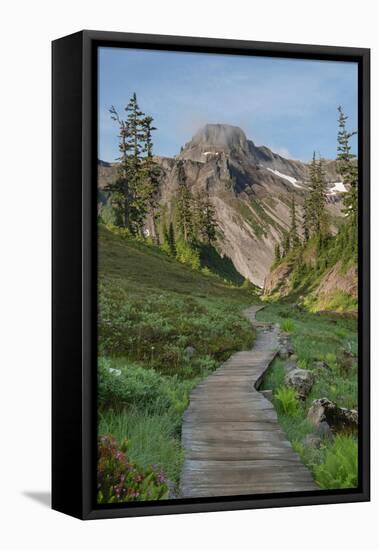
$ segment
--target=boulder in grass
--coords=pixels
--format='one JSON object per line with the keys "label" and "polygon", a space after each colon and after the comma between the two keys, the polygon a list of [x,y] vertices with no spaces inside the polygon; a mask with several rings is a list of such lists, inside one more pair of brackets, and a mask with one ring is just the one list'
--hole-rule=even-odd
{"label": "boulder in grass", "polygon": [[337,406],[335,403],[326,398],[314,400],[308,412],[307,418],[310,423],[319,428],[322,423],[325,422],[333,429],[337,431],[347,429],[351,429],[356,430],[358,427],[358,411]]}
{"label": "boulder in grass", "polygon": [[297,363],[294,361],[292,355],[291,357],[284,365],[284,369],[286,374],[288,374],[294,370],[297,370],[298,368]]}
{"label": "boulder in grass", "polygon": [[305,399],[308,394],[312,388],[314,381],[314,376],[312,372],[308,370],[304,369],[299,369],[297,368],[287,373],[285,377],[285,383],[289,386],[293,388],[301,399]]}

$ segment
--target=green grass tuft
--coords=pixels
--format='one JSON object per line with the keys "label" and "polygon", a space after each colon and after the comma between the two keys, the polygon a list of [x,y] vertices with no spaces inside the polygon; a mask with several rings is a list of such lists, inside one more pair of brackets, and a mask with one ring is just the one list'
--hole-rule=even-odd
{"label": "green grass tuft", "polygon": [[280,325],[281,329],[285,332],[292,333],[295,331],[295,324],[293,320],[291,319],[285,319],[281,321]]}
{"label": "green grass tuft", "polygon": [[299,404],[296,392],[293,388],[284,385],[279,387],[276,391],[274,395],[276,402],[278,403],[280,412],[285,415],[291,417],[297,416],[299,413]]}
{"label": "green grass tuft", "polygon": [[314,470],[316,480],[323,489],[334,489],[353,488],[357,486],[358,480],[358,448],[357,441],[354,437],[348,436],[337,436],[331,446],[325,450],[324,462],[316,466]]}

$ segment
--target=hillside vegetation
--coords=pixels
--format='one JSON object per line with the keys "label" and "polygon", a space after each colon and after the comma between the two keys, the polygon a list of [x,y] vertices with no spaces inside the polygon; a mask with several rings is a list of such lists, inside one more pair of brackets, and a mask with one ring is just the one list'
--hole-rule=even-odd
{"label": "hillside vegetation", "polygon": [[317,237],[309,240],[302,246],[293,250],[289,254],[275,262],[265,282],[265,298],[275,301],[295,302],[312,312],[327,311],[353,315],[357,315],[358,280],[356,251],[347,227],[343,227],[337,235],[333,236],[329,235],[321,244]]}
{"label": "hillside vegetation", "polygon": [[294,197],[291,206],[291,226],[280,244],[275,246],[275,260],[265,281],[265,296],[272,299],[287,298],[307,307],[311,311],[332,311],[340,313],[357,314],[358,282],[358,168],[356,156],[351,152],[350,139],[357,133],[348,131],[346,125],[347,117],[339,106],[339,121],[337,171],[341,176],[346,190],[343,196],[343,215],[336,234],[331,230],[330,215],[327,208],[328,196],[325,174],[325,161],[321,158],[317,160],[315,154],[309,169],[309,192],[305,202],[303,214],[300,225]]}
{"label": "hillside vegetation", "polygon": [[[305,464],[310,468],[317,483],[325,489],[356,487],[358,478],[358,444],[356,431],[347,431],[335,434],[329,433],[318,433],[307,417],[310,408],[315,400],[325,398],[341,407],[357,410],[358,404],[357,371],[358,342],[356,320],[329,314],[315,315],[293,304],[271,303],[257,315],[260,320],[278,323],[283,331],[288,332],[295,354],[288,359],[282,359],[278,356],[268,370],[261,389],[272,390],[279,421],[286,433],[294,448],[300,455]],[[289,386],[286,376],[290,363],[310,374],[315,381],[305,399],[299,399],[293,388]],[[311,440],[316,436],[317,443]]]}
{"label": "hillside vegetation", "polygon": [[98,314],[99,348],[99,435],[112,434],[120,445],[126,439],[129,459],[146,468],[154,464],[171,483],[174,491],[178,481],[183,457],[180,442],[180,430],[182,414],[187,406],[190,390],[236,350],[249,349],[253,344],[254,334],[250,323],[241,316],[241,310],[253,301],[251,290],[231,286],[216,275],[194,270],[171,257],[154,245],[112,231],[100,224],[99,229],[99,310]]}

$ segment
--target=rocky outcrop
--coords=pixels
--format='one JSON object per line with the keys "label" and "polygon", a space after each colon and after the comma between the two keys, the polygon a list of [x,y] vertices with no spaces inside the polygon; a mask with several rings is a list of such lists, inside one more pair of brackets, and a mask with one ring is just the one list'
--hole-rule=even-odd
{"label": "rocky outcrop", "polygon": [[339,407],[333,402],[326,398],[314,400],[308,412],[307,420],[317,428],[319,428],[324,423],[325,423],[336,431],[345,430],[356,430],[358,427],[358,413],[356,410]]}
{"label": "rocky outcrop", "polygon": [[264,284],[264,294],[269,295],[277,292],[281,296],[285,296],[289,293],[290,289],[289,282],[289,276],[291,272],[291,267],[286,263],[282,263],[275,268],[265,277]]}

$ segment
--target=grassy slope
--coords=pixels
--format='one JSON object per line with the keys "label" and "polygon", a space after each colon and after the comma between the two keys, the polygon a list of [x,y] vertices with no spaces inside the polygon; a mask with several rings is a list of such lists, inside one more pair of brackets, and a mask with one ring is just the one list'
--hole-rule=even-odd
{"label": "grassy slope", "polygon": [[210,296],[224,298],[235,303],[247,303],[251,296],[225,284],[218,277],[205,275],[187,268],[155,247],[132,239],[127,239],[112,233],[100,224],[99,229],[99,276],[102,281],[118,279],[129,291],[137,294],[144,295],[146,291],[164,291],[175,292],[182,295],[190,295],[202,298]]}
{"label": "grassy slope", "polygon": [[[129,456],[141,465],[156,464],[161,466],[170,480],[177,483],[183,458],[180,443],[181,417],[188,403],[190,389],[237,349],[249,349],[254,341],[251,324],[241,317],[241,310],[253,301],[251,292],[228,285],[214,275],[206,275],[182,265],[153,246],[113,234],[101,225],[99,231],[99,339],[100,371],[100,434],[111,433],[120,440],[126,437],[129,441]],[[191,345],[196,351],[192,358],[185,349]],[[115,376],[108,368],[117,369],[121,374]]]}
{"label": "grassy slope", "polygon": [[[357,445],[355,437],[345,435],[337,438],[333,441],[323,440],[320,449],[313,449],[302,444],[305,436],[313,432],[313,428],[306,420],[307,413],[313,400],[326,397],[343,407],[357,408],[357,332],[356,321],[332,315],[316,315],[297,308],[296,306],[282,303],[269,305],[257,315],[260,320],[279,323],[283,330],[290,330],[291,338],[297,357],[298,367],[313,370],[315,361],[324,361],[329,367],[315,373],[316,381],[309,395],[304,403],[295,403],[295,413],[285,414],[278,401],[275,401],[279,420],[293,445],[313,472],[316,480],[322,488],[337,488],[356,485],[357,467]],[[275,395],[285,384],[285,361],[276,359],[267,374],[262,389],[271,389]],[[343,466],[346,458],[346,467]]]}

